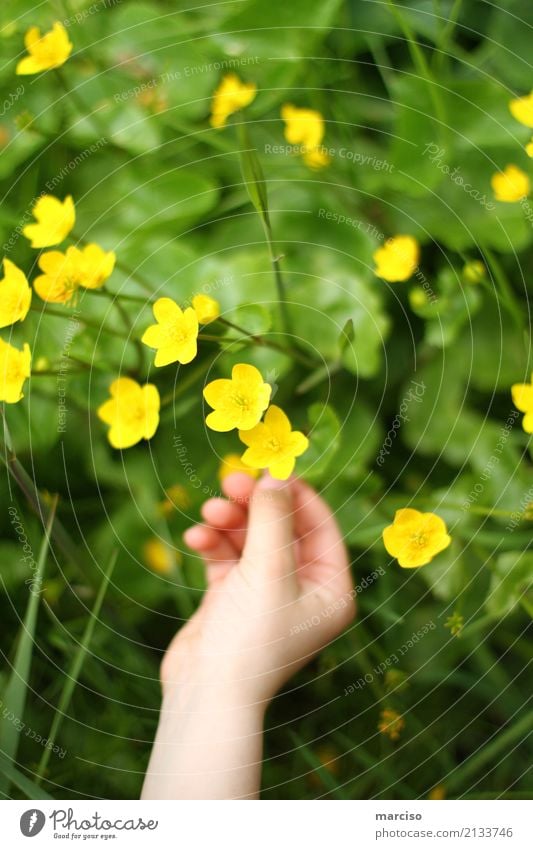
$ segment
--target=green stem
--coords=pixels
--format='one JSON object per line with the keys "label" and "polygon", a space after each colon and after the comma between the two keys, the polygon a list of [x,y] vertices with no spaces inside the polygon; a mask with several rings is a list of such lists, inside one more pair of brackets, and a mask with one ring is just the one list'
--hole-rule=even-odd
{"label": "green stem", "polygon": [[267,339],[261,335],[252,334],[238,325],[226,319],[219,317],[217,321],[240,333],[255,344],[265,347],[269,347],[297,360],[302,364],[308,367],[314,365],[314,362],[292,346],[284,346]]}
{"label": "green stem", "polygon": [[522,335],[525,328],[523,317],[523,311],[516,299],[516,297],[511,285],[502,267],[492,252],[484,245],[480,245],[482,254],[486,259],[491,268],[494,280],[497,285],[502,302],[506,307],[516,324]]}
{"label": "green stem", "polygon": [[446,114],[443,102],[437,89],[437,85],[425,56],[414,36],[414,34],[409,24],[401,13],[397,8],[394,0],[386,0],[388,6],[401,29],[408,44],[408,48],[413,62],[420,76],[424,78],[435,112],[435,116],[439,123],[438,132],[445,142],[447,127]]}
{"label": "green stem", "polygon": [[190,370],[186,377],[180,382],[179,386],[168,393],[161,398],[160,407],[161,409],[167,406],[179,397],[195,383],[199,377],[200,377],[210,368],[214,361],[214,358],[210,358],[206,364],[203,360],[195,368]]}
{"label": "green stem", "polygon": [[291,328],[290,319],[287,306],[287,297],[279,260],[281,259],[276,253],[274,249],[272,229],[269,218],[265,215],[260,215],[260,217],[268,247],[271,264],[273,269],[282,324],[285,333],[291,334]]}
{"label": "green stem", "polygon": [[438,76],[443,71],[444,64],[448,57],[446,52],[458,20],[459,15],[462,4],[462,0],[455,0],[449,15],[446,25],[440,30],[435,47],[435,69]]}
{"label": "green stem", "polygon": [[116,308],[120,315],[124,326],[128,334],[128,340],[131,340],[135,346],[137,351],[138,365],[139,372],[144,369],[144,347],[140,339],[135,338],[132,325],[128,314],[120,300],[120,295],[118,297],[104,287],[100,289],[111,301],[112,305]]}

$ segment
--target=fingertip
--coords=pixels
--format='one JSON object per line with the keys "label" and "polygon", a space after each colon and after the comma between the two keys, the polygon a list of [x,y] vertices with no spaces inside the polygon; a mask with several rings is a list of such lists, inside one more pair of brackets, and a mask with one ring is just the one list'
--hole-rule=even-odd
{"label": "fingertip", "polygon": [[235,472],[225,477],[222,482],[221,487],[223,492],[227,497],[240,502],[244,502],[248,501],[254,489],[255,481],[251,476],[241,472]]}
{"label": "fingertip", "polygon": [[218,543],[218,534],[214,531],[202,525],[196,525],[189,528],[184,532],[183,537],[184,541],[189,548],[198,551],[208,550]]}

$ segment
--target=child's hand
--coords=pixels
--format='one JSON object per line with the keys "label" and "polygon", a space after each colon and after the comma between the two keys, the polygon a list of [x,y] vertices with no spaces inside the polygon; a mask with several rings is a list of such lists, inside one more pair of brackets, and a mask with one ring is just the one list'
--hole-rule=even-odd
{"label": "child's hand", "polygon": [[267,475],[257,484],[247,475],[235,474],[224,479],[223,490],[229,500],[214,498],[205,502],[201,511],[206,524],[194,526],[185,533],[185,542],[203,557],[206,562],[208,589],[197,612],[175,637],[162,663],[162,681],[165,695],[192,680],[201,685],[229,685],[241,703],[267,703],[291,675],[338,635],[353,620],[355,609],[353,586],[345,547],[337,525],[328,507],[308,485],[298,480],[279,482]]}

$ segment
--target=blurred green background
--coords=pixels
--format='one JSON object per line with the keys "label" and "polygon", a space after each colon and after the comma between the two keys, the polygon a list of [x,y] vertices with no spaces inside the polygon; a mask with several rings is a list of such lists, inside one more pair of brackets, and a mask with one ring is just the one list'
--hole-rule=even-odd
{"label": "blurred green background", "polygon": [[[276,399],[311,436],[312,449],[297,466],[334,508],[350,548],[356,584],[367,578],[354,627],[327,649],[276,699],[267,717],[263,798],[412,798],[429,796],[526,797],[531,793],[532,713],[528,708],[533,565],[529,503],[533,502],[530,442],[513,413],[510,386],[529,379],[533,225],[523,204],[494,202],[489,179],[509,162],[533,174],[524,147],[532,133],[509,114],[508,100],[533,88],[530,58],[533,14],[523,3],[322,1],[247,0],[211,3],[53,0],[35,7],[27,0],[11,0],[0,9],[0,181],[0,237],[3,253],[34,277],[37,255],[20,234],[36,196],[49,185],[56,196],[74,195],[78,219],[71,240],[94,240],[119,257],[109,291],[139,298],[165,294],[183,302],[207,286],[229,318],[281,342],[275,289],[263,232],[241,176],[238,125],[245,123],[266,177],[275,242],[282,261],[296,343],[326,361],[331,373],[323,380],[284,354],[254,345],[244,353],[276,387]],[[36,297],[25,323],[2,331],[4,339],[31,342],[35,371],[22,402],[4,408],[0,565],[2,638],[0,791],[6,796],[135,798],[139,793],[159,710],[158,668],[163,650],[202,597],[203,569],[181,543],[182,531],[198,518],[201,501],[219,491],[220,456],[238,449],[235,434],[209,434],[202,426],[201,388],[207,375],[226,373],[245,348],[233,345],[219,364],[221,346],[204,344],[192,366],[155,372],[134,345],[100,326],[124,332],[114,299],[87,294],[76,304],[53,311]],[[122,453],[111,450],[95,411],[118,372],[151,378],[168,399],[156,437]],[[425,568],[404,572],[382,547],[381,532],[406,505],[435,511],[446,520],[454,544]],[[33,24],[47,30],[56,19],[64,22],[75,48],[60,76],[15,77],[25,32]],[[287,102],[321,111],[326,123],[324,143],[332,152],[329,167],[313,172],[298,155],[285,153],[280,107]],[[421,278],[389,285],[374,275],[372,256],[382,239],[403,232],[420,240]],[[258,86],[257,98],[221,131],[209,127],[210,99],[221,78],[230,69]],[[59,499],[38,609],[30,612],[30,644],[20,640],[32,576],[9,508],[14,508],[36,561],[55,493]],[[148,305],[124,298],[121,306],[137,338],[152,319]],[[405,723],[397,741],[377,729],[383,709],[397,711]],[[150,567],[146,544],[155,537],[166,544],[169,560],[159,572]],[[66,428],[58,430],[58,368],[67,363]],[[407,422],[393,423],[415,380],[425,386],[422,403],[408,403]],[[487,274],[480,285],[467,282],[462,267],[472,260],[482,260]],[[118,559],[103,600],[96,597],[114,549]],[[424,637],[392,664],[388,659],[430,622]],[[439,163],[458,170],[476,196],[451,179]],[[344,352],[338,338],[351,318],[355,335]],[[421,279],[437,294],[433,306],[420,297]],[[392,445],[383,465],[375,462],[392,427]],[[52,726],[59,751],[42,760]],[[8,716],[13,697],[24,715]],[[28,683],[12,671],[30,668]],[[186,465],[176,445],[186,445]]]}

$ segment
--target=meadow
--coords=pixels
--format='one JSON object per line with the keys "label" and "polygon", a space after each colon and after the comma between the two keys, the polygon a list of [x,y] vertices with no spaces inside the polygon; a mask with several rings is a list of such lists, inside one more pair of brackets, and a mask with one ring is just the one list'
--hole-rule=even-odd
{"label": "meadow", "polygon": [[[533,613],[533,395],[531,354],[533,121],[532,10],[516,0],[492,3],[481,0],[321,0],[224,0],[207,4],[167,0],[11,0],[0,9],[0,260],[0,398],[2,409],[0,519],[0,794],[5,798],[138,798],[160,706],[159,664],[171,637],[197,608],[205,587],[204,566],[181,538],[230,472],[301,476],[319,491],[335,513],[349,549],[359,607],[355,623],[291,681],[267,712],[263,799],[531,798],[531,617]],[[211,385],[244,364],[270,388],[255,418],[237,430]],[[260,445],[258,425],[270,399],[300,436],[282,449]]]}

